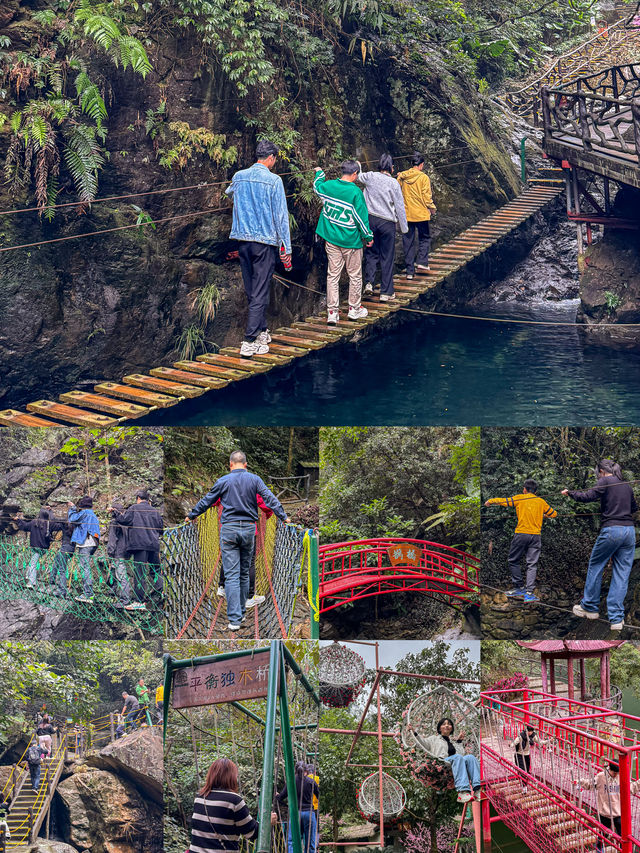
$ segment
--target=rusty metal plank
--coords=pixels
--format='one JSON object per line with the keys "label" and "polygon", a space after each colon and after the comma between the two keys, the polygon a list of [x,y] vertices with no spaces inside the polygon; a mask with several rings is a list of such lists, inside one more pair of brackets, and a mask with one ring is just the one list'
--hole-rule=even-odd
{"label": "rusty metal plank", "polygon": [[262,373],[266,372],[270,369],[268,365],[259,362],[255,362],[252,357],[233,357],[226,355],[215,353],[207,353],[196,357],[196,361],[212,365],[216,365],[222,367],[234,368],[238,370],[256,373]]}
{"label": "rusty metal plank", "polygon": [[118,423],[119,419],[110,417],[70,406],[65,404],[44,400],[40,400],[27,404],[27,409],[37,414],[43,414],[48,415],[62,421],[76,425],[97,428],[107,427]]}
{"label": "rusty metal plank", "polygon": [[288,346],[290,346],[305,350],[313,350],[320,349],[326,346],[327,341],[308,340],[298,337],[292,334],[288,335],[272,333],[272,341]]}
{"label": "rusty metal plank", "polygon": [[150,370],[150,375],[159,378],[195,386],[208,390],[221,388],[226,386],[230,381],[219,378],[205,377],[189,371],[182,369],[179,366],[168,368],[161,367]]}
{"label": "rusty metal plank", "polygon": [[141,417],[149,413],[149,407],[139,405],[132,403],[110,398],[104,395],[81,391],[70,391],[60,395],[60,400],[65,403],[74,404],[84,408],[94,409],[116,417],[137,418]]}
{"label": "rusty metal plank", "polygon": [[0,425],[5,426],[34,427],[61,427],[60,423],[44,419],[28,413],[24,413],[17,410],[8,409],[6,410],[0,410]]}
{"label": "rusty metal plank", "polygon": [[151,407],[165,408],[177,404],[178,400],[177,398],[144,390],[133,386],[109,382],[104,382],[94,386],[94,391],[102,393],[125,400],[128,400]]}
{"label": "rusty metal plank", "polygon": [[218,387],[222,387],[233,381],[239,381],[243,379],[250,378],[253,374],[249,371],[243,371],[234,369],[224,368],[198,361],[193,362],[187,361],[175,362],[174,366],[180,372],[186,372],[194,376],[194,385],[196,377],[201,380],[205,378],[210,382],[215,382]]}
{"label": "rusty metal plank", "polygon": [[131,374],[123,377],[123,383],[179,397],[193,398],[205,393],[206,389],[201,387],[158,378],[158,377],[142,374]]}

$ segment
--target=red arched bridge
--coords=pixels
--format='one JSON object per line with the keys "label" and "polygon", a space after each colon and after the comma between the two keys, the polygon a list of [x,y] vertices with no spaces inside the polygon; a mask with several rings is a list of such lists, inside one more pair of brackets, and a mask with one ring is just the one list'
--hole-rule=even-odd
{"label": "red arched bridge", "polygon": [[384,537],[380,538],[323,545],[319,548],[319,586],[320,612],[326,612],[347,603],[374,596],[402,592],[421,593],[455,607],[467,607],[479,595],[479,560],[464,551],[434,542],[424,540]]}

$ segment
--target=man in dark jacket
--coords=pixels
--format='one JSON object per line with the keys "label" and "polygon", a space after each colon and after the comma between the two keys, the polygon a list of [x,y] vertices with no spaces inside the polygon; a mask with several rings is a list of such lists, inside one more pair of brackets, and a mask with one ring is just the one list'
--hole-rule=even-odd
{"label": "man in dark jacket", "polygon": [[260,477],[248,471],[246,457],[242,451],[234,451],[230,457],[230,472],[217,480],[208,494],[200,500],[186,518],[187,523],[192,521],[220,500],[222,504],[220,539],[225,581],[225,589],[227,605],[228,627],[231,631],[239,630],[244,620],[249,589],[250,568],[255,542],[255,531],[258,514],[257,495],[261,496],[265,504],[281,520],[288,523],[289,519],[281,504],[268,488]]}
{"label": "man in dark jacket", "polygon": [[131,609],[144,607],[144,600],[146,596],[146,583],[147,573],[151,570],[159,574],[159,561],[160,539],[164,529],[162,516],[160,512],[151,505],[149,494],[146,489],[141,489],[136,492],[136,503],[132,505],[123,513],[114,512],[113,517],[118,524],[128,528],[127,532],[128,544],[127,551],[128,557],[133,561],[134,577],[134,594],[137,600],[130,605]]}
{"label": "man in dark jacket", "polygon": [[124,505],[119,502],[113,502],[111,509],[112,517],[107,530],[107,556],[113,561],[115,578],[118,586],[118,594],[120,605],[126,609],[135,609],[141,606],[138,602],[131,603],[131,587],[128,576],[126,562],[129,545],[128,528],[117,522],[116,517],[124,513]]}
{"label": "man in dark jacket", "polygon": [[52,533],[50,522],[50,513],[49,508],[41,508],[38,517],[29,521],[19,516],[16,520],[19,529],[29,533],[29,542],[32,554],[26,575],[26,587],[30,589],[35,588],[40,559],[50,546]]}

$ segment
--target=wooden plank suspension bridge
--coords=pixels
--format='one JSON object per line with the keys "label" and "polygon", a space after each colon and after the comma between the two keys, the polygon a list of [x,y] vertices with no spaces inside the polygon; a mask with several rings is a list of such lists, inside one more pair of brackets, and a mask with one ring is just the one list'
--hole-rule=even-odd
{"label": "wooden plank suspension bridge", "polygon": [[28,404],[25,411],[10,409],[0,411],[0,425],[46,427],[75,425],[96,428],[105,428],[143,417],[156,410],[176,405],[180,402],[222,389],[231,384],[272,370],[343,340],[352,340],[360,329],[377,323],[397,311],[414,305],[423,294],[437,287],[549,204],[563,191],[563,178],[533,179],[520,195],[431,253],[429,271],[410,280],[404,275],[395,276],[396,301],[383,303],[365,297],[362,304],[369,310],[369,317],[359,321],[345,321],[336,326],[327,326],[325,313],[319,313],[273,331],[268,355],[240,358],[239,347],[227,347],[216,353],[206,353],[193,360],[179,360],[168,366],[155,367],[144,373],[132,373],[117,381],[101,381],[91,391],[71,390],[60,395],[59,400],[41,399]]}

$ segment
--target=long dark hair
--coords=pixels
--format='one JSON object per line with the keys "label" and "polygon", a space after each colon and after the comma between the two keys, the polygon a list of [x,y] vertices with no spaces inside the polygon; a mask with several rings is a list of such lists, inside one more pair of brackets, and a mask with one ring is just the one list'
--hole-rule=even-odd
{"label": "long dark hair", "polygon": [[213,761],[210,767],[203,788],[199,791],[199,795],[206,797],[212,790],[217,789],[231,791],[237,793],[239,789],[238,778],[238,769],[235,763],[226,758],[220,758]]}
{"label": "long dark hair", "polygon": [[32,523],[32,527],[39,530],[48,535],[49,531],[49,527],[50,519],[51,515],[49,511],[45,509],[40,509],[38,516]]}
{"label": "long dark hair", "polygon": [[598,464],[595,471],[596,477],[599,477],[601,471],[611,474],[617,477],[618,479],[623,480],[622,470],[619,464],[610,459],[602,459]]}
{"label": "long dark hair", "polygon": [[380,156],[379,161],[379,171],[385,171],[391,173],[393,172],[393,160],[390,154],[385,153]]}

